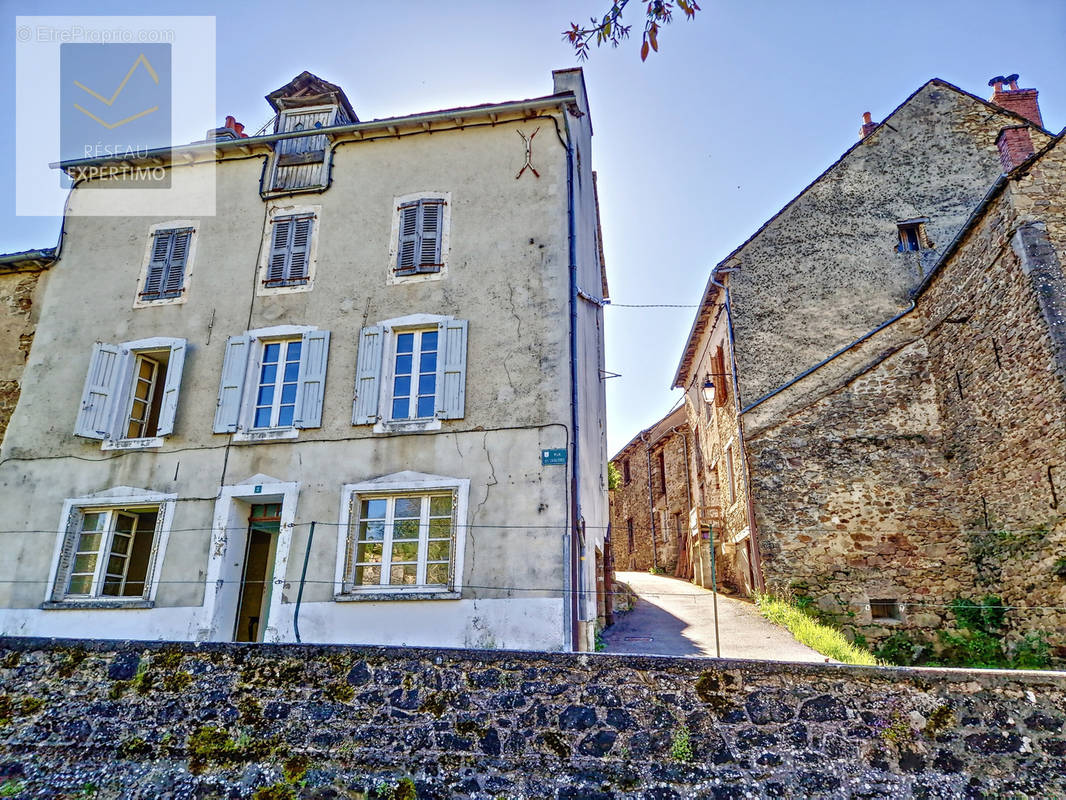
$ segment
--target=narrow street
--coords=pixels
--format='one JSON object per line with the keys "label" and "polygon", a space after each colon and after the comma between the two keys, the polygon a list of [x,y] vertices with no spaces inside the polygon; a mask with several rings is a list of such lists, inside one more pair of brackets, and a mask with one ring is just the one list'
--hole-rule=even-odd
{"label": "narrow street", "polygon": [[[713,593],[680,579],[641,572],[617,572],[617,579],[629,585],[639,598],[631,611],[616,615],[616,623],[604,631],[605,652],[615,653],[690,656],[716,656]],[[789,631],[764,619],[751,603],[718,594],[719,633],[722,657],[783,661],[826,662],[827,658],[795,640]]]}

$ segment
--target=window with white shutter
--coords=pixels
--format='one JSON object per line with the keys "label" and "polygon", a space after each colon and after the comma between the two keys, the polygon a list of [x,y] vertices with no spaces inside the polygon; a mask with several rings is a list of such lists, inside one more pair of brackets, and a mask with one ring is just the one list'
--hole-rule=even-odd
{"label": "window with white shutter", "polygon": [[320,427],[321,423],[330,332],[309,327],[279,326],[274,328],[255,330],[229,338],[224,356],[214,428],[215,433],[233,433],[237,439],[252,441],[296,436],[299,429]]}
{"label": "window with white shutter", "polygon": [[429,430],[439,428],[439,420],[462,418],[465,414],[465,390],[468,322],[447,317],[419,314],[387,321],[362,329],[357,363],[353,418],[353,425],[374,424],[376,431],[397,430]]}
{"label": "window with white shutter", "polygon": [[183,302],[187,293],[192,264],[196,235],[196,223],[192,221],[175,221],[154,225],[151,231],[134,305],[139,308],[157,305]]}
{"label": "window with white shutter", "polygon": [[74,431],[76,436],[101,440],[105,449],[133,449],[162,445],[162,437],[173,434],[185,354],[187,345],[185,340],[158,337],[115,345],[100,343],[94,345]]}
{"label": "window with white shutter", "polygon": [[393,221],[393,237],[390,249],[390,283],[430,276],[430,279],[444,277],[449,237],[450,211],[450,193],[421,193],[395,198],[396,205]]}

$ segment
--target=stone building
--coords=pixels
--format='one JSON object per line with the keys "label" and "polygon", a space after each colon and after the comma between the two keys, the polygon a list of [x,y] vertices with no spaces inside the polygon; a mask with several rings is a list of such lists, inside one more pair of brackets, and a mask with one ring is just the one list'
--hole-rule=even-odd
{"label": "stone building", "polygon": [[2,443],[12,414],[20,396],[22,375],[31,347],[39,314],[39,302],[44,290],[46,271],[55,261],[55,251],[48,249],[0,255],[0,443]]}
{"label": "stone building", "polygon": [[[686,408],[705,467],[705,485],[716,484],[725,509],[724,536],[738,545],[736,566],[749,558],[755,583],[807,593],[827,612],[875,642],[904,627],[932,632],[949,620],[945,605],[955,598],[997,593],[1015,604],[1041,605],[1065,599],[1051,554],[1062,519],[1056,475],[1066,452],[1061,435],[1066,419],[1052,353],[1060,329],[1053,312],[1063,300],[1054,267],[1035,269],[1033,252],[1054,253],[1056,216],[1062,220],[1056,139],[1044,129],[1033,89],[1020,89],[1014,76],[996,79],[990,102],[936,79],[920,88],[881,123],[865,122],[859,142],[713,270],[674,382],[686,391]],[[1014,625],[1040,628],[1036,614],[1013,614]],[[1017,167],[1033,151],[1044,155]]]}
{"label": "stone building", "polygon": [[[189,640],[294,641],[588,650],[592,645],[607,523],[602,304],[606,292],[591,153],[592,129],[582,72],[557,70],[551,95],[525,100],[361,121],[341,88],[306,72],[266,98],[277,115],[272,130],[249,138],[232,118],[201,143],[129,156],[65,162],[58,166],[74,179],[59,257],[38,290],[36,332],[0,460],[0,496],[7,512],[0,565],[0,634]],[[217,195],[217,212],[198,216],[151,215],[129,198],[151,196],[136,168],[173,175],[173,191]]]}
{"label": "stone building", "polygon": [[661,570],[680,577],[692,578],[691,559],[689,552],[689,518],[693,503],[689,493],[690,473],[688,462],[690,443],[684,410],[679,408],[636,436],[611,459],[621,479],[621,485],[610,493],[610,505],[613,561],[615,570]]}

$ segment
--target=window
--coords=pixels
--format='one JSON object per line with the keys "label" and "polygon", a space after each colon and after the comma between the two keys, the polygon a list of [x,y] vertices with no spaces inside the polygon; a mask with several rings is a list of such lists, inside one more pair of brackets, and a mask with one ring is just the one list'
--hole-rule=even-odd
{"label": "window", "polygon": [[393,221],[388,283],[425,279],[439,279],[445,275],[449,237],[450,213],[450,193],[418,193],[395,198],[396,205]]}
{"label": "window", "polygon": [[401,204],[398,209],[399,215],[399,236],[397,245],[396,274],[413,274],[423,272],[438,272],[441,265],[441,241],[444,201],[436,198],[425,198]]}
{"label": "window", "polygon": [[[269,191],[296,191],[306,189],[320,189],[326,185],[328,173],[326,167],[329,144],[327,134],[310,134],[281,140],[276,143]],[[319,106],[310,108],[288,109],[280,114],[276,128],[278,133],[292,133],[315,130],[337,124],[347,117],[334,106]]]}
{"label": "window", "polygon": [[624,459],[623,462],[623,484],[628,485],[631,481],[630,463],[628,459]]}
{"label": "window", "polygon": [[728,392],[731,381],[731,375],[726,373],[726,364],[724,347],[720,345],[716,348],[712,364],[712,367],[714,375],[713,379],[715,387],[715,405],[720,407],[724,405],[729,397]]}
{"label": "window", "polygon": [[871,620],[894,620],[898,621],[901,619],[899,605],[897,599],[871,599],[870,604]]}
{"label": "window", "polygon": [[372,594],[379,598],[382,593],[452,595],[461,589],[461,571],[466,503],[469,481],[414,473],[400,473],[363,484],[345,486],[343,492],[347,507],[341,511],[347,537],[340,580],[342,595]]}
{"label": "window", "polygon": [[60,534],[45,608],[79,606],[87,604],[130,605],[141,607],[153,598],[175,496],[124,488],[103,492],[96,496],[66,501],[65,525]]}
{"label": "window", "polygon": [[310,327],[281,326],[248,332],[228,339],[223,365],[214,428],[215,433],[235,433],[246,440],[295,437],[297,429],[320,427],[329,344],[329,332]]}
{"label": "window", "polygon": [[915,252],[933,248],[933,244],[929,239],[925,228],[928,218],[923,218],[902,221],[897,223],[898,237],[897,252]]}
{"label": "window", "polygon": [[268,287],[302,285],[308,282],[309,254],[315,215],[293,215],[272,218],[271,252],[263,282]]}
{"label": "window", "polygon": [[396,430],[431,430],[440,428],[439,420],[463,418],[465,411],[467,321],[433,315],[414,315],[380,323],[362,329],[357,362],[353,425],[375,424],[375,431]]}
{"label": "window", "polygon": [[186,347],[185,339],[154,338],[115,345],[100,343],[94,345],[74,431],[75,436],[103,440],[105,449],[133,448],[160,446],[164,437],[173,433]]}
{"label": "window", "polygon": [[628,548],[631,553],[634,549],[635,544],[634,531],[634,526],[632,518],[627,518],[626,522],[627,528],[627,536]]}
{"label": "window", "polygon": [[193,230],[192,226],[183,228],[155,230],[152,234],[151,252],[139,298],[143,301],[153,301],[180,297],[184,290],[185,276]]}
{"label": "window", "polygon": [[660,451],[657,457],[657,462],[659,482],[659,494],[665,495],[666,491],[666,479],[665,456],[664,452]]}
{"label": "window", "polygon": [[259,281],[256,294],[262,296],[310,291],[313,285],[317,255],[317,228],[321,210],[320,206],[273,205],[268,215],[259,267]]}

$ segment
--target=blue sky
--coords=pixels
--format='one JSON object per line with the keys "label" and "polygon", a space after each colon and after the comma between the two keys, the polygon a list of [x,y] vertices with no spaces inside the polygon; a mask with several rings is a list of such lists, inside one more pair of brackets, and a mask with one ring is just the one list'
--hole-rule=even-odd
{"label": "blue sky", "polygon": [[[863,110],[879,120],[928,79],[936,76],[986,98],[989,77],[1018,72],[1024,87],[1038,87],[1045,125],[1056,132],[1066,126],[1066,3],[1056,0],[1002,2],[705,2],[695,22],[677,21],[660,36],[660,51],[641,64],[638,41],[594,52],[585,69],[595,133],[593,161],[598,173],[611,297],[618,303],[696,303],[712,267],[855,142]],[[604,9],[610,0],[511,2],[480,0],[321,3],[233,2],[219,4],[154,2],[149,13],[217,16],[217,118],[181,121],[191,140],[232,114],[253,132],[271,116],[263,96],[306,69],[342,86],[363,119],[550,94],[552,69],[574,65],[577,60],[559,35],[571,19],[580,21]],[[607,381],[610,452],[670,410],[679,393],[669,387],[694,310],[607,308],[607,367],[623,376]],[[15,217],[12,191],[0,193],[0,253],[55,245],[59,224],[55,218]],[[13,31],[15,15],[82,14],[85,3],[4,2],[0,6],[8,34],[0,40],[0,98],[11,109],[14,95]],[[101,1],[91,8],[97,14],[144,14],[145,4]],[[0,183],[12,186],[13,158],[0,159]],[[14,152],[10,125],[0,133],[5,152]]]}

